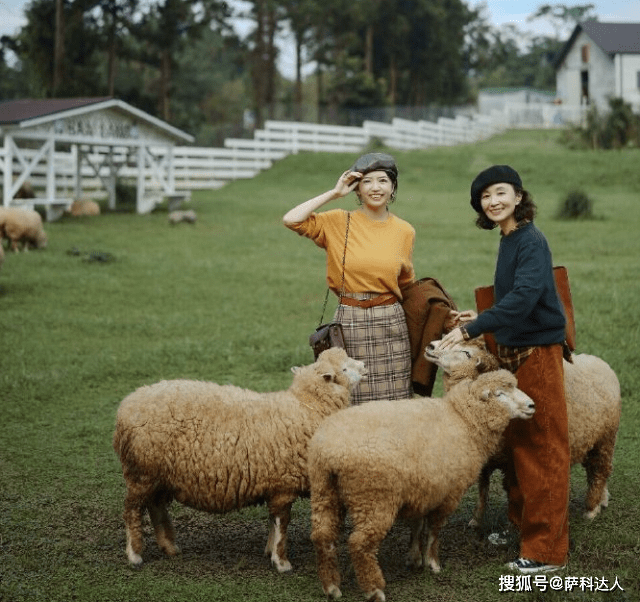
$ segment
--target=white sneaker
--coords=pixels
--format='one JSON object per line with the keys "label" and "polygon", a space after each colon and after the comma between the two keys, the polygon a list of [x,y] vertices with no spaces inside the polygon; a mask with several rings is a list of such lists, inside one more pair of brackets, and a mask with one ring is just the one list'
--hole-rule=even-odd
{"label": "white sneaker", "polygon": [[564,569],[566,565],[552,565],[521,557],[507,564],[507,568],[513,571],[517,571],[523,574],[541,573],[552,572]]}

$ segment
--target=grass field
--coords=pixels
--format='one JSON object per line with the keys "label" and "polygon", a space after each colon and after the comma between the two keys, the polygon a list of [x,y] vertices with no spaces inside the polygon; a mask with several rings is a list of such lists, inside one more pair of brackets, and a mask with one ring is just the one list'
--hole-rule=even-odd
{"label": "grass field", "polygon": [[[198,213],[197,225],[168,226],[166,210],[143,216],[119,212],[93,218],[65,219],[46,225],[50,243],[46,250],[7,256],[0,274],[0,394],[3,424],[0,433],[0,600],[8,602],[291,601],[324,600],[309,539],[309,502],[298,501],[290,531],[292,574],[278,576],[262,553],[266,540],[266,510],[260,507],[215,517],[174,505],[172,510],[183,555],[171,560],[161,556],[148,528],[144,568],[135,571],[128,566],[121,518],[124,489],[120,467],[110,444],[119,400],[140,385],[177,377],[210,380],[264,390],[285,388],[291,380],[289,367],[312,362],[306,338],[318,322],[325,289],[323,251],[281,226],[281,216],[294,205],[332,186],[354,155],[302,154],[286,158],[252,180],[230,184],[221,190],[195,193],[191,205]],[[400,168],[399,195],[393,211],[413,224],[418,232],[414,258],[417,275],[438,277],[462,309],[472,307],[474,287],[491,282],[499,234],[475,229],[468,201],[469,184],[478,171],[493,163],[508,163],[517,168],[540,208],[537,223],[547,236],[556,262],[569,268],[578,332],[578,351],[598,355],[610,363],[622,382],[623,408],[608,510],[589,524],[581,516],[586,481],[581,467],[573,468],[571,498],[571,559],[565,575],[579,579],[577,587],[542,592],[532,583],[532,591],[501,591],[503,566],[516,551],[494,551],[467,526],[477,489],[472,487],[442,533],[442,574],[406,572],[402,562],[409,535],[402,524],[395,526],[379,552],[390,601],[640,601],[640,514],[637,499],[640,488],[640,361],[639,357],[640,151],[581,152],[562,149],[554,132],[510,132],[480,144],[395,154]],[[553,218],[562,197],[579,186],[594,199],[595,220],[559,221]],[[483,533],[505,524],[504,498],[496,475]],[[347,556],[343,554],[344,600],[361,600]],[[94,252],[111,253],[113,262],[90,261]],[[355,207],[353,194],[332,206]]]}

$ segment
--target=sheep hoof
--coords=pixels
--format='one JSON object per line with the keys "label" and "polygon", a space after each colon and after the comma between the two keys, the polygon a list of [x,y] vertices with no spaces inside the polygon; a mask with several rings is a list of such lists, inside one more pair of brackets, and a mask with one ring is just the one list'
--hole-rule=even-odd
{"label": "sheep hoof", "polygon": [[438,562],[432,559],[428,561],[428,564],[433,573],[440,573],[441,571],[441,567]]}
{"label": "sheep hoof", "polygon": [[133,549],[129,546],[127,546],[127,556],[131,565],[135,568],[140,568],[143,563],[143,559],[141,555],[133,551]]}
{"label": "sheep hoof", "polygon": [[599,514],[601,509],[600,504],[593,509],[584,513],[584,518],[588,520],[592,520]]}
{"label": "sheep hoof", "polygon": [[407,557],[406,561],[406,565],[409,570],[420,570],[423,566],[423,559],[421,553],[416,555],[411,555]]}
{"label": "sheep hoof", "polygon": [[386,599],[383,591],[379,589],[376,589],[366,594],[366,598],[367,602],[385,602]]}
{"label": "sheep hoof", "polygon": [[477,519],[475,518],[473,518],[469,521],[468,526],[473,528],[477,528],[479,527],[479,523]]}
{"label": "sheep hoof", "polygon": [[292,564],[287,560],[282,561],[282,560],[278,558],[276,559],[272,558],[272,562],[275,566],[278,572],[281,573],[288,572],[292,570]]}
{"label": "sheep hoof", "polygon": [[332,585],[328,586],[325,591],[328,600],[334,599],[338,599],[342,597],[342,593],[338,586],[332,584]]}

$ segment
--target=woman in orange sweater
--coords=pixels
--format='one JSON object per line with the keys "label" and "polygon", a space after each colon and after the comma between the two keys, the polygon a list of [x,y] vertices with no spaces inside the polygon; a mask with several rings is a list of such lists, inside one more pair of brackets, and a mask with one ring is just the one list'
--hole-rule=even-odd
{"label": "woman in orange sweater", "polygon": [[[361,156],[352,167],[341,175],[334,188],[295,207],[284,216],[283,221],[287,227],[311,239],[327,252],[327,280],[329,288],[341,299],[333,320],[342,323],[348,355],[363,361],[369,373],[354,392],[353,404],[378,399],[403,399],[412,397],[410,345],[405,316],[401,304],[404,290],[415,281],[412,259],[415,231],[410,224],[391,213],[388,207],[396,198],[398,170],[392,156],[382,153],[371,153]],[[360,207],[349,213],[341,209],[315,213],[323,206],[355,190]]]}

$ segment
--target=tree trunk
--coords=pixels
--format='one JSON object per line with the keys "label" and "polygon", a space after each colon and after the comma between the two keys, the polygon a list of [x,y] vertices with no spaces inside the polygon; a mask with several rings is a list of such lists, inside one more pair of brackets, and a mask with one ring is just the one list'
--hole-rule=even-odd
{"label": "tree trunk", "polygon": [[171,72],[171,57],[168,49],[163,49],[161,55],[160,93],[160,113],[164,121],[169,121],[170,117],[170,94]]}
{"label": "tree trunk", "polygon": [[324,83],[322,67],[318,64],[316,77],[317,85],[317,123],[324,123],[325,115]]}
{"label": "tree trunk", "polygon": [[264,124],[264,108],[265,86],[266,75],[264,68],[264,59],[266,51],[265,44],[265,4],[264,0],[259,0],[255,2],[256,18],[255,46],[253,51],[252,72],[252,78],[255,108],[255,124],[257,128],[262,128]]}
{"label": "tree trunk", "polygon": [[58,95],[63,79],[64,45],[64,9],[63,0],[56,0],[55,25],[54,60],[52,91],[53,98]]}
{"label": "tree trunk", "polygon": [[277,49],[275,42],[275,38],[277,26],[277,18],[275,9],[270,6],[267,17],[267,35],[266,46],[268,51],[266,58],[266,71],[268,75],[266,84],[266,101],[269,108],[269,115],[271,119],[275,119],[276,89],[276,79],[277,69],[276,65]]}
{"label": "tree trunk", "polygon": [[297,122],[302,120],[302,103],[303,99],[302,90],[302,41],[300,36],[296,36],[296,77],[294,93],[294,118]]}
{"label": "tree trunk", "polygon": [[390,60],[389,71],[389,101],[391,106],[395,107],[397,99],[397,81],[398,77],[397,68],[397,64],[394,56],[391,56]]}
{"label": "tree trunk", "polygon": [[115,82],[117,67],[117,53],[116,46],[117,44],[115,36],[113,36],[109,43],[108,50],[108,95],[113,97],[115,93]]}
{"label": "tree trunk", "polygon": [[366,30],[365,45],[365,63],[364,65],[365,71],[368,75],[373,76],[373,48],[374,28],[372,24],[368,25]]}

